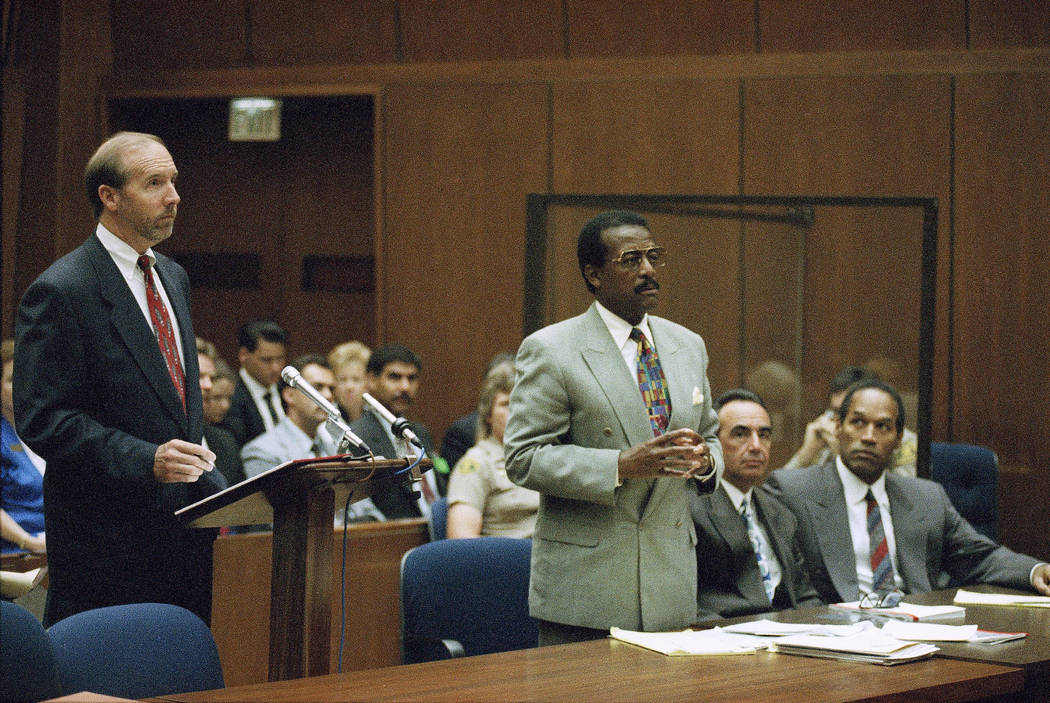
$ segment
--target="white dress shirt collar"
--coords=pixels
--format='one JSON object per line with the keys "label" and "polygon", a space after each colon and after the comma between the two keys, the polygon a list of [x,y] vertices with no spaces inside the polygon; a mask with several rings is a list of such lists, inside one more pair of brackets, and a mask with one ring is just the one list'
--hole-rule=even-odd
{"label": "white dress shirt collar", "polygon": [[652,347],[656,350],[656,344],[648,324],[648,317],[647,312],[637,326],[633,326],[595,300],[595,305],[599,315],[609,331],[615,344],[620,350],[629,371],[633,374],[637,373],[636,359],[638,351],[638,343],[628,337],[633,327],[639,328],[645,335]]}

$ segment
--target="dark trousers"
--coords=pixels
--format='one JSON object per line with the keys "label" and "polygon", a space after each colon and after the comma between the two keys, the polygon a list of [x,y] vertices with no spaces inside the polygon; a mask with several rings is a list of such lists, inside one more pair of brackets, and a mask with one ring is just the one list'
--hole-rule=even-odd
{"label": "dark trousers", "polygon": [[538,645],[540,647],[602,639],[608,636],[610,631],[606,630],[563,624],[539,619],[537,620],[539,632]]}

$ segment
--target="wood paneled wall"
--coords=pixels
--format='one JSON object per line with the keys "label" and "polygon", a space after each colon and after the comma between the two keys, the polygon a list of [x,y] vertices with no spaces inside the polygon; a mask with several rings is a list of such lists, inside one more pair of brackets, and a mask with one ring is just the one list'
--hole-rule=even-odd
{"label": "wood paneled wall", "polygon": [[[486,358],[520,342],[524,195],[535,190],[573,191],[933,195],[941,199],[934,404],[934,438],[981,442],[995,448],[1003,463],[1004,538],[1014,547],[1049,558],[1047,415],[1047,288],[1045,223],[1050,217],[1046,108],[1050,81],[1050,3],[961,0],[912,3],[745,0],[726,2],[582,0],[390,0],[379,2],[236,0],[228,3],[109,1],[109,13],[91,0],[41,0],[68,30],[37,45],[22,38],[10,68],[23,71],[23,147],[10,149],[5,115],[4,204],[17,187],[16,285],[8,289],[10,233],[5,225],[4,333],[22,288],[50,259],[81,241],[90,220],[75,181],[106,126],[99,114],[107,96],[223,97],[252,91],[307,95],[345,93],[352,84],[376,86],[380,197],[375,242],[378,272],[377,335],[407,342],[422,355],[427,369],[419,416],[438,434],[470,405]],[[890,288],[897,274],[892,250],[868,251],[843,246],[827,253],[830,274],[837,258],[865,259]],[[851,305],[848,281],[832,280],[826,291],[832,317]],[[96,29],[109,25],[113,44]],[[33,246],[52,237],[43,254]],[[8,164],[19,164],[11,184]]]}

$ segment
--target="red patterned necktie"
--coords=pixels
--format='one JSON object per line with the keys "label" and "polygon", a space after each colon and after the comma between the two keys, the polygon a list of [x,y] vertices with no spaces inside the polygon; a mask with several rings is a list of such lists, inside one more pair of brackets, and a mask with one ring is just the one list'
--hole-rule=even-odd
{"label": "red patterned necktie", "polygon": [[638,385],[647,407],[654,436],[661,436],[668,426],[671,406],[666,387],[666,379],[655,351],[640,328],[632,328],[630,338],[638,343],[638,352],[636,358]]}
{"label": "red patterned necktie", "polygon": [[167,309],[163,302],[155,285],[152,273],[152,261],[148,256],[144,255],[138,258],[137,263],[144,275],[149,313],[151,320],[156,331],[158,344],[165,361],[171,379],[179,395],[185,411],[185,378],[183,368],[180,361],[175,335]]}

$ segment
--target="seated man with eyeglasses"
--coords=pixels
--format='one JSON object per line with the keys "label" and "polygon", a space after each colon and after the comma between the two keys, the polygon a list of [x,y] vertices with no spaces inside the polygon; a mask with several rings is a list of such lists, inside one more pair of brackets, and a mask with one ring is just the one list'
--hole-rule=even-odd
{"label": "seated man with eyeglasses", "polygon": [[[901,440],[904,422],[902,398],[892,386],[874,378],[851,385],[838,411],[835,428],[839,449],[837,457],[823,464],[802,469],[775,472],[769,481],[798,519],[804,559],[812,583],[824,601],[831,603],[857,600],[858,594],[917,593],[945,587],[948,574],[962,584],[987,583],[1021,589],[1031,589],[1050,596],[1050,565],[1010,550],[977,533],[951,504],[942,486],[932,481],[887,473],[894,451]],[[884,600],[878,594],[866,600]]]}

